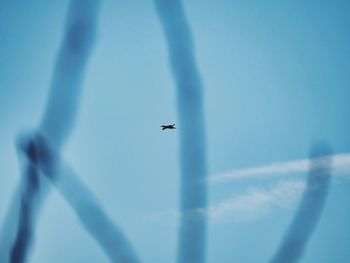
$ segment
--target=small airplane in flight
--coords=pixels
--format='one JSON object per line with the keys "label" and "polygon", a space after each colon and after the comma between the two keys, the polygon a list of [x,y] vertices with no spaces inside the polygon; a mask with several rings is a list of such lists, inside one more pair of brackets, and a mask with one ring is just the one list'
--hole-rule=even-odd
{"label": "small airplane in flight", "polygon": [[162,130],[169,129],[176,129],[175,124],[171,124],[173,125],[163,125],[159,126],[162,127]]}

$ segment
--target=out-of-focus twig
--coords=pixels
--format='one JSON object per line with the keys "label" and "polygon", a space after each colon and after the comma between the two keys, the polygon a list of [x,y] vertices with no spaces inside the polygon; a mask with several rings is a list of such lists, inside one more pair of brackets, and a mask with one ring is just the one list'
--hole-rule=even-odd
{"label": "out-of-focus twig", "polygon": [[207,172],[205,138],[205,131],[203,107],[203,89],[200,77],[194,56],[194,50],[192,38],[188,23],[180,0],[155,0],[157,12],[167,41],[170,58],[171,67],[175,80],[177,88],[177,99],[179,118],[180,146],[181,174],[181,217],[179,238],[178,245],[178,262],[181,263],[189,262],[194,263],[200,263],[205,262],[206,255],[206,233],[207,217],[202,213],[196,213],[196,211],[206,210],[207,202],[207,191],[206,180]]}
{"label": "out-of-focus twig", "polygon": [[306,249],[308,242],[316,228],[323,212],[330,184],[332,169],[332,151],[330,146],[325,143],[318,143],[312,146],[310,157],[310,168],[306,187],[298,208],[291,223],[286,232],[275,254],[270,262],[273,263],[295,263],[300,261]]}
{"label": "out-of-focus twig", "polygon": [[56,175],[60,167],[52,164],[57,164],[57,160],[51,158],[48,150],[43,155],[43,146],[48,145],[58,153],[61,149],[73,128],[78,108],[83,77],[95,38],[96,25],[100,2],[99,0],[72,0],[70,4],[64,39],[58,55],[53,75],[53,79],[46,108],[39,126],[38,130],[28,137],[20,139],[18,144],[19,154],[22,158],[22,175],[20,184],[15,193],[0,234],[0,263],[17,263],[25,262],[32,242],[35,229],[36,220],[49,189],[49,184],[45,176],[40,175],[38,167],[56,184],[77,213],[86,229],[98,242],[110,257],[113,262],[133,263],[138,261],[122,232],[116,228],[82,182],[71,172],[64,176],[59,176],[59,180],[54,177],[53,170]]}

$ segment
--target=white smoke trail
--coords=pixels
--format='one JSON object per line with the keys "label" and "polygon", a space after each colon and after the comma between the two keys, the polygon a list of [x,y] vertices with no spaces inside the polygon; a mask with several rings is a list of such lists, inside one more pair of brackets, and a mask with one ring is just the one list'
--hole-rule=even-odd
{"label": "white smoke trail", "polygon": [[206,213],[209,219],[215,221],[219,221],[224,219],[243,220],[249,218],[255,217],[260,213],[269,211],[272,208],[285,208],[291,206],[301,195],[305,188],[305,182],[301,180],[283,180],[273,186],[264,188],[260,187],[249,188],[246,192],[242,194],[212,205],[205,211],[201,211]]}
{"label": "white smoke trail", "polygon": [[[229,171],[224,173],[208,177],[209,182],[225,182],[237,179],[243,178],[260,177],[262,178],[268,176],[277,176],[295,174],[300,173],[304,173],[308,171],[310,163],[310,159],[298,159],[300,160],[295,160],[283,162],[279,162],[268,165],[250,168],[241,169]],[[350,175],[350,154],[346,153],[347,154],[342,154],[332,155],[332,171],[333,175],[343,175]]]}

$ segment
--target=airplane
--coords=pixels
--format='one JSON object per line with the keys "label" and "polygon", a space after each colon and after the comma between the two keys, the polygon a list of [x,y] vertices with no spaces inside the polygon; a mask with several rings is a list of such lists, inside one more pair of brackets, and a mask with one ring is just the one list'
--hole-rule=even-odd
{"label": "airplane", "polygon": [[171,124],[173,125],[163,125],[159,126],[162,127],[162,130],[169,129],[176,129],[175,124]]}

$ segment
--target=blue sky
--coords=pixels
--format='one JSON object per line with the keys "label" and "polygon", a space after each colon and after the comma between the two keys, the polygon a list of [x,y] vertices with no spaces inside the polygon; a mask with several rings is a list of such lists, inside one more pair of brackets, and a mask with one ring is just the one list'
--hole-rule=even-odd
{"label": "blue sky", "polygon": [[[324,139],[331,145],[335,154],[350,152],[349,134],[350,62],[350,5],[345,1],[266,1],[192,0],[184,4],[194,37],[198,64],[204,84],[209,174],[214,175],[239,169],[264,166],[273,163],[308,158],[311,144],[317,139]],[[175,262],[177,227],[176,223],[179,193],[179,130],[162,132],[158,126],[165,123],[177,123],[175,85],[169,68],[166,44],[152,1],[119,1],[105,0],[102,4],[98,26],[97,40],[86,72],[78,120],[64,150],[64,157],[90,187],[113,219],[123,228],[143,262]],[[4,217],[9,200],[19,178],[19,169],[13,140],[20,131],[35,128],[44,109],[57,53],[63,34],[68,1],[0,1],[0,118],[3,124],[0,133],[0,220]],[[291,196],[282,202],[245,202],[254,209],[239,208],[223,213],[220,219],[211,219],[209,227],[208,262],[266,262],[273,254],[296,209],[300,194],[299,188],[305,177],[305,172],[262,178],[251,177],[210,184],[210,205],[215,205],[232,199],[273,193],[280,201],[286,192]],[[31,262],[108,262],[107,257],[82,228],[71,209],[57,192],[53,190],[40,217]],[[350,192],[349,176],[334,176],[323,215],[306,251],[303,262],[346,262],[350,260],[348,247],[350,232],[348,225],[350,215],[347,205]]]}

